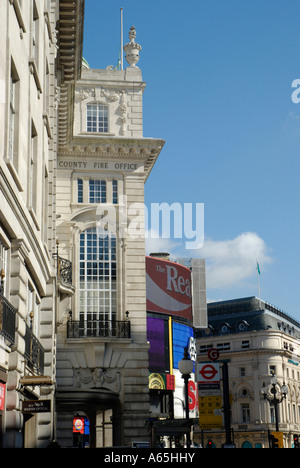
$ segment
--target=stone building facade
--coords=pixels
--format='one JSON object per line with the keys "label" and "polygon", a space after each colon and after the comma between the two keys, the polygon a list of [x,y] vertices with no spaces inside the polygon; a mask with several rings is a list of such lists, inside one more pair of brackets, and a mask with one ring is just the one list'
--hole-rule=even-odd
{"label": "stone building facade", "polygon": [[[69,83],[76,78],[81,69],[82,25],[82,2],[43,0],[2,0],[0,20],[0,244],[0,268],[1,274],[0,297],[0,425],[1,447],[45,447],[53,440],[55,427],[54,408],[56,321],[56,265],[53,257],[56,253],[56,202],[55,195],[58,134],[58,117],[61,107],[60,102]],[[70,31],[70,20],[74,26]]]}
{"label": "stone building facade", "polygon": [[[300,389],[299,384],[300,372],[299,368],[300,356],[300,324],[287,314],[266,302],[254,297],[240,299],[208,303],[208,329],[197,332],[197,359],[199,363],[210,362],[207,354],[209,349],[214,348],[219,351],[218,361],[222,372],[222,361],[228,361],[229,386],[231,413],[231,437],[237,448],[269,448],[269,435],[276,431],[276,416],[274,406],[265,399],[262,393],[263,386],[270,389],[271,377],[274,373],[278,382],[276,386],[276,398],[280,400],[280,386],[287,385],[288,393],[278,406],[278,430],[281,435],[283,447],[288,448],[293,447],[294,441],[293,436],[300,434]],[[199,393],[199,403],[200,425],[196,437],[197,442],[207,446],[209,439],[213,447],[220,448],[225,442],[225,433],[222,418],[215,417],[217,408],[214,402],[218,395],[212,391]],[[273,398],[270,392],[269,397]]]}
{"label": "stone building facade", "polygon": [[135,28],[130,28],[129,42],[125,47],[129,66],[123,70],[108,68],[104,70],[92,69],[85,66],[74,88],[72,112],[70,111],[70,138],[59,146],[57,169],[57,229],[59,268],[72,271],[67,280],[61,275],[58,300],[57,356],[57,388],[56,397],[57,419],[57,440],[64,446],[73,446],[72,424],[75,416],[87,417],[89,421],[91,447],[130,444],[132,440],[148,440],[147,420],[150,413],[148,383],[148,349],[146,321],[146,298],[144,208],[144,184],[164,144],[162,139],[143,137],[143,109],[142,100],[145,87],[140,69],[136,66],[140,46],[135,41]]}

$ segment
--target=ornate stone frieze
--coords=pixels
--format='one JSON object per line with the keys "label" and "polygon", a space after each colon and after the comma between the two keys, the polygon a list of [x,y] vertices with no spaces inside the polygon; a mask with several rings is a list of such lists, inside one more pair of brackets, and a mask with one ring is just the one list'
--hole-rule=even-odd
{"label": "ornate stone frieze", "polygon": [[121,389],[121,373],[113,369],[109,369],[97,368],[93,369],[87,368],[81,368],[79,369],[74,369],[73,378],[74,388],[78,390],[79,389],[87,390],[88,389],[102,389],[109,390],[114,392],[119,393]]}
{"label": "ornate stone frieze", "polygon": [[107,99],[108,101],[113,102],[117,101],[120,97],[122,93],[123,92],[117,89],[108,89],[102,88],[101,91],[101,95]]}
{"label": "ornate stone frieze", "polygon": [[95,97],[95,89],[93,88],[82,88],[75,90],[75,96],[77,101],[81,101],[86,99],[90,97]]}

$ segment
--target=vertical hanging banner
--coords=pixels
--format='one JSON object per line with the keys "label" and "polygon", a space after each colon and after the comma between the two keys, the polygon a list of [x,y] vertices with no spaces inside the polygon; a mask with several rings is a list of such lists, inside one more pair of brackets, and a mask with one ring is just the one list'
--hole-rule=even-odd
{"label": "vertical hanging banner", "polygon": [[0,383],[0,410],[3,411],[4,411],[5,407],[5,384]]}

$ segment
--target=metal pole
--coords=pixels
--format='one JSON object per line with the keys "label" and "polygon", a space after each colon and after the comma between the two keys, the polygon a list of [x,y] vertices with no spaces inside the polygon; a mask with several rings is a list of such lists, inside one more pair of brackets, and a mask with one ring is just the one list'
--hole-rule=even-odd
{"label": "metal pole", "polygon": [[120,9],[121,15],[121,45],[120,55],[121,59],[121,70],[123,70],[123,8]]}
{"label": "metal pole", "polygon": [[223,394],[224,416],[225,427],[226,439],[226,444],[230,444],[232,443],[231,438],[231,421],[230,410],[229,389],[228,364],[226,363],[228,362],[224,362],[222,367],[223,387]]}
{"label": "metal pole", "polygon": [[[188,375],[184,375],[183,378],[184,378],[185,388],[185,414],[188,425],[189,423],[189,409],[188,390],[188,383],[190,376]],[[190,448],[191,443],[190,440],[190,430],[188,430],[187,435],[187,448]]]}

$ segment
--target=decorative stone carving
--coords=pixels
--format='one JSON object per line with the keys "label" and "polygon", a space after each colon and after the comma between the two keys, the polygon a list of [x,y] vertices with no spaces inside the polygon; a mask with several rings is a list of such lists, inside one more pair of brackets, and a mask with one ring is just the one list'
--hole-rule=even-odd
{"label": "decorative stone carving", "polygon": [[105,97],[108,101],[114,102],[118,100],[120,96],[121,92],[122,91],[111,89],[113,90],[107,90],[103,88],[101,90],[101,95]]}
{"label": "decorative stone carving", "polygon": [[106,370],[102,368],[97,368],[93,369],[87,368],[81,368],[79,369],[74,369],[73,381],[75,389],[104,389],[119,393],[121,389],[121,376],[119,371],[113,370]]}
{"label": "decorative stone carving", "polygon": [[121,95],[120,102],[120,112],[121,130],[121,135],[123,136],[125,135],[126,125],[126,117],[127,109],[125,96],[125,92],[123,91]]}
{"label": "decorative stone carving", "polygon": [[86,99],[89,97],[95,97],[95,89],[87,88],[82,88],[80,89],[75,91],[75,94],[77,101],[81,101]]}
{"label": "decorative stone carving", "polygon": [[124,50],[126,53],[126,59],[129,64],[130,67],[136,67],[136,64],[139,60],[139,53],[142,48],[141,45],[135,42],[136,34],[136,30],[134,26],[133,25],[130,29],[129,36],[130,42],[128,43],[124,46]]}

